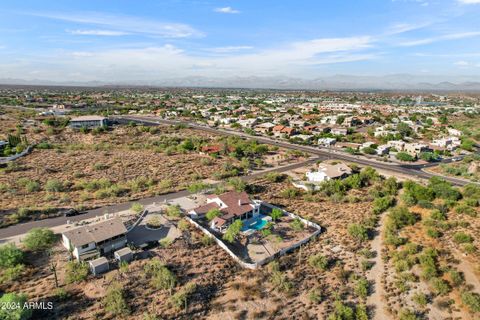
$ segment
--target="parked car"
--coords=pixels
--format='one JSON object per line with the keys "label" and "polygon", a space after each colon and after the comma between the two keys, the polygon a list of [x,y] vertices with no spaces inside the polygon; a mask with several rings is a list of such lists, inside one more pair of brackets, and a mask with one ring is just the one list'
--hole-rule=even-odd
{"label": "parked car", "polygon": [[78,210],[71,208],[72,209],[68,209],[64,211],[63,212],[64,217],[69,217],[78,215],[83,213],[85,212],[79,212]]}

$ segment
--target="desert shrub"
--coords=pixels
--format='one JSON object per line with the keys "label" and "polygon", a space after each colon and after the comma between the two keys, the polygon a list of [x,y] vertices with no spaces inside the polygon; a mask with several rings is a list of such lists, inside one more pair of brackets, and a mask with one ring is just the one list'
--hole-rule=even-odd
{"label": "desert shrub", "polygon": [[403,197],[404,201],[408,199],[409,201],[413,201],[414,202],[409,204],[415,204],[420,200],[430,201],[434,200],[435,196],[434,191],[429,188],[412,181],[406,181],[403,185],[404,193]]}
{"label": "desert shrub", "polygon": [[97,191],[97,190],[109,188],[111,185],[112,187],[112,183],[109,179],[103,178],[99,178],[101,179],[93,179],[88,181],[84,180],[80,180],[75,184],[75,188],[88,191]]}
{"label": "desert shrub", "polygon": [[30,181],[25,184],[25,189],[28,193],[37,192],[40,190],[40,184],[36,181]]}
{"label": "desert shrub", "polygon": [[271,282],[274,287],[279,291],[286,292],[290,292],[293,288],[293,284],[288,278],[286,274],[278,270],[274,270],[271,274],[270,279]]}
{"label": "desert shrub", "polygon": [[181,215],[181,210],[179,206],[177,205],[171,205],[167,207],[166,212],[167,216],[172,217],[180,217]]}
{"label": "desert shrub", "polygon": [[473,242],[473,237],[463,232],[458,232],[453,235],[453,240],[457,243],[461,244],[462,243],[469,243]]}
{"label": "desert shrub", "polygon": [[348,232],[350,236],[356,240],[361,241],[362,241],[368,240],[368,231],[363,225],[355,223],[348,225]]}
{"label": "desert shrub", "polygon": [[437,198],[451,200],[455,201],[461,198],[461,194],[457,189],[452,187],[451,184],[444,180],[440,178],[436,177],[432,177],[429,182],[429,187]]}
{"label": "desert shrub", "polygon": [[61,192],[65,190],[65,188],[64,183],[57,179],[51,179],[47,181],[45,185],[45,191],[52,192]]}
{"label": "desert shrub", "polygon": [[166,266],[162,265],[153,266],[147,274],[150,276],[150,284],[155,288],[161,290],[172,290],[176,286],[177,280],[175,276]]}
{"label": "desert shrub", "polygon": [[358,320],[368,320],[369,318],[367,311],[367,309],[365,305],[364,304],[360,304],[356,306],[355,315],[355,319]]}
{"label": "desert shrub", "polygon": [[34,228],[29,231],[25,237],[22,242],[27,249],[34,251],[45,250],[51,248],[54,244],[56,240],[56,237],[52,230],[45,228]]}
{"label": "desert shrub", "polygon": [[362,271],[367,271],[371,269],[373,267],[375,263],[372,261],[367,260],[363,260],[362,259],[361,264]]}
{"label": "desert shrub", "polygon": [[108,169],[109,166],[106,164],[100,163],[96,163],[93,165],[93,169],[97,171],[105,170]]}
{"label": "desert shrub", "polygon": [[35,146],[36,149],[51,149],[54,147],[51,144],[46,141],[43,141],[41,142],[36,145]]}
{"label": "desert shrub", "polygon": [[213,238],[209,237],[208,235],[204,235],[203,237],[202,235],[201,241],[204,246],[208,246],[212,244],[213,244],[214,241]]}
{"label": "desert shrub", "polygon": [[437,251],[435,249],[431,248],[425,248],[422,252],[422,253],[419,257],[420,264],[422,269],[422,277],[427,280],[429,280],[437,276],[438,272],[436,263],[436,259],[438,255]]}
{"label": "desert shrub", "polygon": [[408,225],[413,225],[416,221],[416,216],[408,210],[408,208],[401,206],[391,209],[388,216],[387,227],[393,228],[395,230],[399,230],[404,227]]}
{"label": "desert shrub", "polygon": [[136,213],[138,214],[139,213],[143,211],[144,210],[144,206],[142,204],[138,203],[133,203],[131,206],[130,210],[131,210]]}
{"label": "desert shrub", "polygon": [[222,238],[226,241],[232,244],[240,233],[243,223],[241,220],[237,219],[231,224],[229,226],[224,234]]}
{"label": "desert shrub", "polygon": [[155,186],[155,181],[151,178],[146,177],[144,176],[140,176],[128,182],[128,185],[130,189],[134,192],[140,192],[146,190],[151,187]]}
{"label": "desert shrub", "polygon": [[342,303],[342,302],[338,300],[334,302],[334,310],[330,316],[329,316],[328,320],[351,320],[355,319],[354,310],[350,307]]}
{"label": "desert shrub", "polygon": [[398,152],[396,155],[396,157],[398,160],[403,161],[411,162],[415,160],[415,158],[409,154],[405,152]]}
{"label": "desert shrub", "polygon": [[407,309],[402,309],[399,314],[398,319],[401,320],[420,320],[421,318],[417,316],[415,312],[411,310]]}
{"label": "desert shrub", "polygon": [[450,290],[450,287],[446,281],[440,278],[435,277],[430,280],[430,283],[432,287],[433,291],[436,295],[443,295],[447,294]]}
{"label": "desert shrub", "polygon": [[467,184],[463,189],[463,196],[467,198],[480,198],[480,186],[476,184],[470,183],[471,184]]}
{"label": "desert shrub", "polygon": [[476,252],[477,250],[477,248],[471,243],[464,243],[462,247],[465,252],[471,254]]}
{"label": "desert shrub", "polygon": [[152,228],[156,229],[161,227],[162,226],[162,222],[159,216],[157,215],[153,215],[152,217],[151,215],[147,221],[147,225]]}
{"label": "desert shrub", "polygon": [[357,280],[357,281],[354,288],[355,293],[361,298],[364,299],[367,297],[369,289],[369,285],[368,281],[364,278],[361,278]]}
{"label": "desert shrub", "polygon": [[455,208],[455,212],[458,214],[465,214],[474,217],[478,214],[477,213],[474,208],[473,208],[466,203],[459,203]]}
{"label": "desert shrub", "polygon": [[87,277],[89,272],[89,268],[87,263],[84,262],[70,261],[66,264],[65,279],[66,283],[69,284],[84,281]]}
{"label": "desert shrub", "polygon": [[171,180],[167,179],[163,180],[161,180],[158,184],[159,188],[163,190],[168,189],[169,189],[173,186],[173,182]]}
{"label": "desert shrub", "polygon": [[425,307],[428,303],[428,301],[427,297],[424,293],[420,292],[418,292],[413,295],[412,299],[417,305],[421,307]]}
{"label": "desert shrub", "polygon": [[2,306],[0,309],[0,319],[11,320],[25,320],[31,318],[33,312],[31,308],[22,308],[24,307],[16,308],[9,308],[3,306],[14,305],[18,305],[23,306],[27,301],[27,296],[24,294],[8,293],[4,293],[0,298],[0,305]]}
{"label": "desert shrub", "polygon": [[280,182],[284,180],[285,179],[285,175],[281,174],[277,172],[270,172],[266,174],[265,173],[265,177],[269,182],[274,183]]}
{"label": "desert shrub", "polygon": [[311,266],[319,270],[321,270],[323,271],[327,269],[328,263],[328,259],[324,256],[320,254],[316,254],[309,257],[308,262],[310,265]]}
{"label": "desert shrub", "polygon": [[395,204],[395,198],[392,196],[386,196],[384,197],[376,198],[373,203],[373,212],[376,214],[382,213]]}
{"label": "desert shrub", "polygon": [[447,218],[446,214],[437,209],[435,209],[431,211],[430,216],[431,219],[441,221],[445,221]]}
{"label": "desert shrub", "polygon": [[190,225],[188,221],[184,219],[183,219],[178,222],[177,226],[179,230],[184,231],[189,229]]}
{"label": "desert shrub", "polygon": [[430,227],[426,229],[426,233],[427,235],[428,236],[435,239],[440,237],[441,234],[437,229]]}
{"label": "desert shrub", "polygon": [[168,238],[164,238],[159,241],[160,246],[164,248],[165,248],[169,247],[172,243],[172,240]]}
{"label": "desert shrub", "polygon": [[207,184],[202,182],[191,183],[187,188],[187,191],[193,194],[194,193],[198,193],[203,191],[209,188],[211,186]]}
{"label": "desert shrub", "polygon": [[290,223],[290,225],[294,231],[302,231],[304,229],[304,225],[302,221],[300,219],[296,218]]}
{"label": "desert shrub", "polygon": [[270,214],[270,217],[271,215],[273,221],[277,221],[279,219],[283,216],[283,212],[282,210],[278,208],[273,208]]}
{"label": "desert shrub", "polygon": [[24,255],[22,251],[13,244],[11,243],[9,244],[1,245],[0,248],[0,267],[5,268],[15,267],[17,265],[22,263]]}
{"label": "desert shrub", "polygon": [[280,197],[290,199],[296,198],[299,194],[300,196],[300,191],[296,188],[292,187],[284,189],[280,193]]}
{"label": "desert shrub", "polygon": [[241,192],[245,191],[246,187],[246,183],[240,178],[230,178],[229,180],[228,178],[227,184],[232,187],[235,191],[240,192]]}
{"label": "desert shrub", "polygon": [[112,284],[108,289],[103,301],[106,311],[115,316],[125,316],[129,314],[130,310],[126,301],[123,290],[118,284]]}
{"label": "desert shrub", "polygon": [[4,268],[0,271],[0,284],[6,282],[12,281],[17,279],[21,276],[25,269],[25,266],[22,264],[18,264],[12,267]]}
{"label": "desert shrub", "polygon": [[470,311],[475,313],[480,312],[480,295],[477,293],[472,292],[468,291],[464,291],[461,293],[461,297],[462,303],[468,307]]}
{"label": "desert shrub", "polygon": [[464,277],[462,273],[455,270],[451,270],[449,273],[450,279],[453,286],[457,287],[463,284],[465,281]]}
{"label": "desert shrub", "polygon": [[313,290],[309,291],[308,296],[309,301],[316,304],[320,303],[322,300],[322,294],[320,290],[316,289],[311,289]]}
{"label": "desert shrub", "polygon": [[189,296],[193,294],[193,293],[196,289],[196,284],[192,283],[187,283],[189,284],[186,284],[184,288],[183,288],[172,296],[170,299],[170,301],[175,308],[180,309],[183,307],[187,309]]}

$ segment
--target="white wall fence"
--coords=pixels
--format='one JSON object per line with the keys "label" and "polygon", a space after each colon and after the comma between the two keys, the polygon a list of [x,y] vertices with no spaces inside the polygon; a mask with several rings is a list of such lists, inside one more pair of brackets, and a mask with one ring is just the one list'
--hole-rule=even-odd
{"label": "white wall fence", "polygon": [[262,205],[263,205],[272,209],[277,208],[281,210],[286,215],[294,219],[298,219],[304,224],[308,226],[316,229],[316,231],[307,237],[296,243],[288,247],[283,249],[276,253],[262,260],[252,263],[248,263],[244,261],[228,248],[228,247],[223,241],[218,238],[207,229],[202,226],[197,222],[186,215],[187,222],[188,221],[203,232],[205,234],[212,239],[224,250],[237,262],[244,268],[252,269],[256,269],[279,257],[284,255],[292,251],[310,241],[311,239],[316,237],[323,231],[321,227],[317,224],[302,218],[294,214],[281,209],[275,206],[263,202]]}

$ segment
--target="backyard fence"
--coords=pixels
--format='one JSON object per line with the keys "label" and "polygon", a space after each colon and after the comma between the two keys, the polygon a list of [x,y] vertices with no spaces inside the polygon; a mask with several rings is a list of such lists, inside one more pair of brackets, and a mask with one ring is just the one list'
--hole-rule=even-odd
{"label": "backyard fence", "polygon": [[262,206],[263,205],[271,209],[277,208],[281,210],[286,215],[294,219],[298,219],[304,224],[308,226],[316,229],[316,231],[309,236],[298,242],[288,247],[283,249],[272,255],[262,260],[252,263],[248,263],[244,261],[228,248],[228,247],[223,241],[219,239],[206,228],[205,228],[191,218],[187,216],[186,219],[192,224],[199,229],[205,234],[212,239],[223,249],[237,262],[243,267],[249,269],[256,269],[279,257],[284,255],[294,250],[304,244],[308,242],[313,238],[317,236],[322,232],[322,228],[317,224],[302,218],[294,214],[281,209],[273,205],[262,202]]}

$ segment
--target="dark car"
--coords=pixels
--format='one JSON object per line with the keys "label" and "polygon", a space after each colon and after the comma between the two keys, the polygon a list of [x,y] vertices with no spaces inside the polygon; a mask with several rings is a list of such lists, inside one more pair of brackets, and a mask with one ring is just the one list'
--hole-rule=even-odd
{"label": "dark car", "polygon": [[72,208],[73,209],[69,209],[64,211],[63,212],[64,217],[68,217],[75,216],[83,213],[78,211]]}

